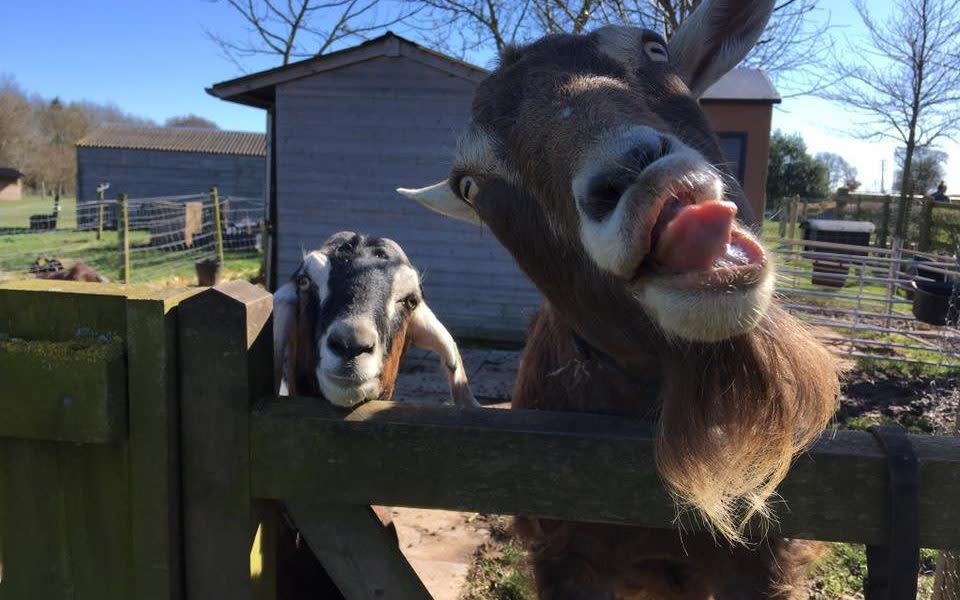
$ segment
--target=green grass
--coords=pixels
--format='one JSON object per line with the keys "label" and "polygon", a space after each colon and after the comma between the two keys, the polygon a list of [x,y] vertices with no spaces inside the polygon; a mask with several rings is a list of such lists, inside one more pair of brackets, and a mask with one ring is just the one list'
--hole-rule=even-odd
{"label": "green grass", "polygon": [[[63,200],[57,229],[52,231],[29,233],[29,215],[52,213],[52,199],[42,200],[38,197],[28,197],[20,202],[0,202],[0,229],[8,229],[6,233],[0,232],[0,274],[7,278],[30,277],[28,270],[35,260],[42,257],[83,261],[111,280],[118,281],[121,260],[117,231],[104,231],[102,239],[96,240],[96,231],[76,231],[76,203],[71,197]],[[159,283],[169,285],[189,285],[196,282],[194,261],[215,256],[212,248],[171,251],[157,250],[149,246],[149,231],[132,231],[130,235],[131,259],[131,283]],[[262,258],[260,253],[253,251],[241,252],[228,252],[225,256],[224,277],[251,279],[257,275]]]}
{"label": "green grass", "polygon": [[[0,228],[29,228],[29,216],[36,214],[49,214],[53,212],[53,201],[52,196],[42,200],[39,196],[25,196],[21,201],[0,201]],[[70,229],[76,227],[76,199],[72,197],[62,197],[61,202],[61,210],[57,228]]]}
{"label": "green grass", "polygon": [[[809,596],[809,600],[833,600],[851,598],[862,598],[863,581],[867,573],[865,548],[861,545],[842,543],[830,544],[828,553],[819,562],[815,572]],[[936,550],[922,549],[918,585],[918,600],[929,600],[932,596],[934,579],[933,574],[938,553]]]}
{"label": "green grass", "polygon": [[475,562],[467,578],[466,588],[459,600],[535,600],[536,596],[533,575],[528,554],[521,543],[512,533],[508,518],[494,515],[490,520],[491,542],[480,548]]}

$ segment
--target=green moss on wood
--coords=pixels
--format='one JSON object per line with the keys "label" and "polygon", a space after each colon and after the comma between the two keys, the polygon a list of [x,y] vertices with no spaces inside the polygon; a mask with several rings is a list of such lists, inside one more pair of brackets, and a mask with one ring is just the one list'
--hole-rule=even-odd
{"label": "green moss on wood", "polygon": [[12,339],[0,340],[0,354],[33,357],[39,364],[54,363],[88,363],[103,364],[111,361],[123,354],[123,344],[119,337],[101,335],[93,338],[79,337],[68,341],[60,342]]}

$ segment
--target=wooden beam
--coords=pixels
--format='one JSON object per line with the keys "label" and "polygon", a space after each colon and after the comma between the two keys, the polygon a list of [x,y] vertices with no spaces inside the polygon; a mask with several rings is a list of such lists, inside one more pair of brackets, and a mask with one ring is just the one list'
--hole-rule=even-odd
{"label": "wooden beam", "polygon": [[383,598],[402,598],[406,600],[429,600],[431,596],[401,551],[395,533],[391,528],[386,528],[370,506],[325,504],[312,498],[289,499],[285,504],[288,511],[313,552],[346,600],[377,600]]}
{"label": "wooden beam", "polygon": [[[251,452],[252,494],[273,499],[304,497],[331,503],[413,506],[674,528],[676,511],[654,468],[654,431],[644,422],[596,415],[486,409],[471,411],[370,402],[348,412],[314,399],[271,399],[256,407],[251,418]],[[826,433],[795,465],[779,490],[783,501],[774,505],[778,523],[771,524],[771,534],[797,538],[877,544],[885,541],[886,458],[870,434],[848,431]],[[955,437],[911,436],[921,468],[920,519],[922,545],[932,548],[960,548],[960,528],[945,525],[960,522],[960,444]],[[697,529],[695,521],[684,519],[684,528]]]}
{"label": "wooden beam", "polygon": [[206,290],[181,303],[178,318],[180,381],[180,404],[184,566],[187,599],[223,598],[242,599],[270,597],[269,593],[261,595],[255,586],[274,581],[270,573],[251,578],[251,552],[260,518],[249,489],[249,417],[252,400],[272,391],[272,297],[263,290],[243,281],[232,281]]}

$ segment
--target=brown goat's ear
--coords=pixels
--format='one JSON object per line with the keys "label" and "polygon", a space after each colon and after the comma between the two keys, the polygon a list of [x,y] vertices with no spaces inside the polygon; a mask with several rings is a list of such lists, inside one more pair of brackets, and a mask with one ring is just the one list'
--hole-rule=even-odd
{"label": "brown goat's ear", "polygon": [[414,346],[432,351],[439,355],[442,365],[450,386],[451,397],[455,405],[462,408],[479,407],[479,403],[475,399],[470,389],[462,359],[457,346],[451,335],[426,304],[421,302],[418,307],[414,310],[408,330],[408,338]]}
{"label": "brown goat's ear", "polygon": [[669,62],[678,72],[695,98],[699,98],[710,86],[735,67],[750,51],[759,39],[774,9],[775,0],[704,0],[684,21],[671,37],[668,44]]}
{"label": "brown goat's ear", "polygon": [[298,293],[295,284],[291,282],[284,285],[273,294],[273,327],[274,341],[273,356],[274,378],[273,385],[274,393],[279,393],[284,374],[284,362],[287,356],[286,349],[296,326],[298,307]]}

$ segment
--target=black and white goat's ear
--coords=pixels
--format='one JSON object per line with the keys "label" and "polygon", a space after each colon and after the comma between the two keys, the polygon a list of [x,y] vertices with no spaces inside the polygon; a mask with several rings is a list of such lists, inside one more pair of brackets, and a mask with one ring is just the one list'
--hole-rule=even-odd
{"label": "black and white goat's ear", "polygon": [[704,0],[683,22],[670,38],[668,45],[669,62],[678,72],[695,98],[699,98],[709,87],[737,65],[750,51],[759,39],[774,9],[775,0]]}
{"label": "black and white goat's ear", "polygon": [[280,393],[284,376],[284,365],[286,358],[289,341],[295,330],[298,310],[298,291],[295,283],[291,282],[279,288],[273,295],[273,341],[274,393]]}
{"label": "black and white goat's ear", "polygon": [[418,189],[397,188],[397,192],[406,197],[414,200],[430,210],[458,220],[465,221],[477,225],[483,224],[475,209],[455,194],[446,180]]}
{"label": "black and white goat's ear", "polygon": [[452,336],[430,309],[426,303],[421,302],[414,311],[408,331],[407,337],[414,346],[429,350],[439,355],[445,373],[450,387],[451,397],[455,405],[463,408],[480,407],[479,403],[475,399],[470,389],[462,359],[457,346]]}

